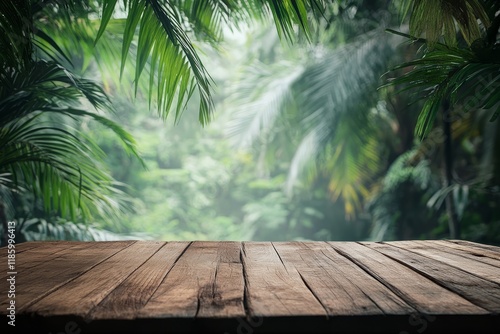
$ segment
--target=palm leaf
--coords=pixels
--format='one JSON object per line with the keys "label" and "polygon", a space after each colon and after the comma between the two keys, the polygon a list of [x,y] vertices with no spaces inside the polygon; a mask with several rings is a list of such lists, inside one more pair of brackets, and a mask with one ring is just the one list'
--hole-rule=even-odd
{"label": "palm leaf", "polygon": [[[299,77],[303,75],[304,70],[303,66],[284,61],[270,67],[265,67],[261,64],[257,63],[246,70],[244,76],[245,80],[235,87],[235,93],[232,98],[239,107],[234,111],[232,120],[227,125],[227,135],[233,140],[235,144],[241,148],[249,148],[257,138],[264,132],[268,131],[273,125],[282,110],[283,105],[290,102],[294,93],[293,85]],[[255,86],[255,82],[259,82],[259,87]]]}
{"label": "palm leaf", "polygon": [[[117,134],[130,153],[136,154],[135,143],[130,135],[113,121],[99,114],[72,107],[78,99],[84,98],[97,108],[109,108],[109,102],[101,88],[92,82],[75,76],[57,64],[38,60],[22,71],[8,71],[1,76],[0,99],[0,171],[8,174],[13,185],[21,185],[42,199],[46,210],[55,210],[73,219],[80,215],[88,217],[98,214],[111,216],[125,207],[111,197],[117,194],[116,185],[100,163],[104,155],[97,145],[87,138],[76,128],[72,127],[70,120],[77,126],[80,119],[90,118]],[[56,124],[48,115],[55,115],[59,117]]]}
{"label": "palm leaf", "polygon": [[[415,131],[420,138],[425,137],[433,127],[437,115],[445,99],[449,99],[452,105],[458,105],[466,112],[483,108],[488,109],[494,108],[500,100],[500,95],[495,87],[500,85],[500,62],[493,51],[488,57],[478,57],[475,51],[467,48],[463,49],[436,43],[432,49],[427,50],[421,58],[395,67],[395,70],[410,67],[410,71],[394,79],[385,85],[400,85],[402,91],[411,89],[420,93],[419,99],[425,99],[424,105],[420,113]],[[490,120],[495,120],[499,112],[495,110]]]}
{"label": "palm leaf", "polygon": [[[137,1],[126,1],[128,12],[123,35],[122,62],[122,74],[125,62],[138,30],[135,80],[136,86],[148,62],[150,63],[149,98],[155,98],[161,115],[165,118],[173,107],[176,121],[178,119],[196,87],[200,100],[199,121],[204,125],[210,120],[213,107],[211,89],[213,83],[186,32],[186,28],[195,31],[209,41],[218,40],[221,36],[222,26],[230,22],[242,23],[254,17],[263,17],[269,10],[276,23],[276,27],[280,36],[292,40],[295,33],[294,29],[296,24],[309,36],[309,29],[307,18],[307,7],[313,5],[320,8],[321,1],[239,1],[192,1],[184,0],[172,1],[141,0]],[[116,2],[111,2],[103,9],[101,25],[96,42],[103,34],[110,19]],[[158,88],[153,90],[153,84]]]}
{"label": "palm leaf", "polygon": [[[379,166],[379,152],[376,144],[368,139],[373,137],[373,130],[369,125],[373,120],[368,121],[367,105],[360,105],[360,101],[376,101],[376,88],[396,45],[390,36],[380,29],[368,33],[346,45],[333,50],[319,50],[311,52],[316,57],[304,64],[297,59],[295,63],[283,63],[277,66],[249,70],[242,76],[245,80],[234,89],[243,88],[239,102],[241,109],[234,114],[229,130],[236,142],[247,146],[261,136],[266,136],[274,126],[275,131],[277,121],[294,119],[299,125],[300,138],[290,163],[286,189],[291,194],[295,184],[303,177],[306,170],[313,175],[327,175],[330,180],[329,189],[333,198],[342,198],[346,206],[346,214],[351,217],[361,208],[362,198],[368,191],[367,185],[369,177]],[[365,146],[365,140],[370,142]]]}
{"label": "palm leaf", "polygon": [[443,37],[446,44],[452,46],[456,45],[456,26],[457,24],[464,39],[469,45],[481,37],[481,29],[477,19],[487,28],[490,24],[490,19],[481,0],[405,0],[400,2],[401,10],[404,16],[410,15],[410,34],[414,36],[421,36],[423,33],[432,46]]}

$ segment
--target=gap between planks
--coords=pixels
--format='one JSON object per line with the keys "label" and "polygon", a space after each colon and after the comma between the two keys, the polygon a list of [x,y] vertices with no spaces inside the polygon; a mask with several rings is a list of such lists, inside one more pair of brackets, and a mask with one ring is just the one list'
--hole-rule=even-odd
{"label": "gap between planks", "polygon": [[[380,252],[358,242],[329,242],[327,243],[341,254],[350,259],[366,272],[374,277],[420,313],[425,314],[447,314],[451,313],[460,314],[484,314],[489,312],[459,295],[447,289],[405,264],[395,260]],[[431,294],[434,298],[428,298]]]}
{"label": "gap between planks", "polygon": [[163,245],[132,272],[117,286],[105,296],[99,303],[89,310],[85,316],[88,319],[102,319],[119,317],[126,319],[133,319],[140,308],[147,304],[158,288],[165,280],[168,274],[187,250],[191,246],[192,242],[187,243],[177,242],[165,242]]}
{"label": "gap between planks", "polygon": [[500,313],[500,290],[498,284],[487,279],[443,262],[416,252],[406,248],[397,246],[393,243],[362,242],[361,245],[374,250],[401,264],[432,281],[436,284],[463,298],[476,306],[493,313]]}
{"label": "gap between planks", "polygon": [[[24,253],[22,257],[28,260],[31,258],[46,257],[45,266],[33,266],[38,270],[27,270],[16,279],[17,283],[24,288],[16,292],[16,302],[19,306],[18,310],[22,313],[25,309],[84,273],[94,267],[97,262],[102,262],[115,253],[129,246],[133,242],[129,241],[118,241],[120,242],[103,243],[89,250],[89,253],[102,251],[102,258],[97,260],[84,257],[87,249],[78,249],[81,245],[79,244],[67,243],[68,247],[62,250],[59,250],[48,255],[39,254],[43,249],[33,254]],[[69,256],[74,256],[71,251],[75,249],[79,251],[77,253],[82,259],[81,266],[68,266],[67,260],[63,259],[64,255]],[[105,248],[117,248],[111,255],[104,252]],[[54,270],[54,268],[57,263],[62,271]],[[24,266],[22,260],[18,267]],[[66,254],[58,254],[63,251]],[[6,302],[2,300],[1,305]]]}
{"label": "gap between planks", "polygon": [[391,243],[392,246],[417,254],[424,256],[430,259],[438,261],[447,265],[463,271],[482,279],[486,279],[499,285],[500,289],[500,269],[498,266],[500,265],[500,261],[493,260],[495,264],[490,263],[486,263],[469,258],[466,254],[458,254],[455,252],[449,252],[435,246],[432,242],[412,241],[400,241]]}

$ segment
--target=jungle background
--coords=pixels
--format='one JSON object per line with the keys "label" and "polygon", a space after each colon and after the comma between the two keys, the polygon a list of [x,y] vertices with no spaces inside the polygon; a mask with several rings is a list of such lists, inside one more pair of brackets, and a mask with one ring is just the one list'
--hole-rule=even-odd
{"label": "jungle background", "polygon": [[[457,238],[500,245],[500,123],[497,118],[500,103],[500,58],[498,38],[500,4],[494,1],[442,1],[250,1],[248,6],[237,1],[84,1],[78,2],[22,0],[2,3],[2,81],[0,95],[0,211],[2,222],[16,220],[16,241],[61,239],[78,240],[156,239],[163,240],[387,240]],[[167,20],[169,13],[178,20]]]}

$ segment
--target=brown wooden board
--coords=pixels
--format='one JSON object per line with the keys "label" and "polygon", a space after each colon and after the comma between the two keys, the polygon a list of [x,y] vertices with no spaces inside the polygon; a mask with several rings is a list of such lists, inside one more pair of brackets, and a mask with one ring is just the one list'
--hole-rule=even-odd
{"label": "brown wooden board", "polygon": [[[381,282],[420,313],[437,315],[442,314],[484,314],[488,312],[453,292],[439,285],[417,272],[371,248],[354,242],[336,243],[330,242],[329,244],[347,258],[350,259]],[[412,261],[411,256],[406,259]]]}
{"label": "brown wooden board", "polygon": [[165,278],[168,273],[189,245],[189,242],[170,242],[165,244],[136,270],[122,282],[97,305],[91,310],[87,316],[90,319],[132,319],[136,317],[138,312],[149,300],[160,284]]}
{"label": "brown wooden board", "polygon": [[175,264],[148,302],[138,313],[138,317],[147,318],[170,317],[204,317],[245,316],[243,304],[243,282],[242,269],[240,263],[240,244],[235,242],[193,242]]}
{"label": "brown wooden board", "polygon": [[386,314],[408,314],[415,310],[377,280],[340,254],[326,244],[314,242],[305,242],[301,243],[293,242],[281,242],[274,245],[285,265],[296,269],[306,285],[316,297],[331,316],[358,314],[363,315]]}
{"label": "brown wooden board", "polygon": [[[431,334],[454,333],[481,333],[496,334],[500,325],[500,285],[496,280],[498,270],[496,254],[500,254],[497,247],[456,241],[433,241],[372,243],[344,242],[196,242],[129,241],[109,242],[54,242],[26,244],[16,258],[19,270],[16,279],[16,333],[198,333],[378,333],[418,333]],[[4,293],[1,298],[0,314],[7,314],[6,306],[9,301]]]}
{"label": "brown wooden board", "polygon": [[[35,303],[28,307],[27,312],[31,312],[47,316],[52,315],[64,315],[68,314],[84,316],[108,294],[160,248],[164,242],[149,242],[134,242],[129,246],[122,249],[117,252],[107,250],[107,255],[100,255],[107,258],[99,259],[98,262],[93,264],[91,268],[58,288]],[[67,261],[66,265],[73,268],[79,266]],[[95,263],[95,256],[88,256],[94,258]]]}
{"label": "brown wooden board", "polygon": [[477,276],[500,284],[500,268],[468,258],[459,254],[455,254],[443,251],[437,248],[432,247],[432,244],[420,241],[399,241],[397,242],[393,242],[392,245],[424,256],[444,263],[448,265],[470,273]]}
{"label": "brown wooden board", "polygon": [[490,250],[484,249],[473,248],[451,242],[443,240],[433,240],[431,241],[426,241],[427,245],[433,247],[437,247],[441,250],[474,260],[475,261],[486,263],[492,265],[496,267],[500,267],[500,252],[495,252]]}
{"label": "brown wooden board", "polygon": [[[16,276],[16,304],[19,311],[23,311],[31,305],[87,271],[110,256],[133,243],[132,241],[122,242],[96,243],[91,248],[87,242],[86,245],[74,245],[81,248],[73,249],[72,243],[68,243],[65,248],[55,253],[50,254],[53,245],[43,249],[40,247],[36,253],[30,252],[26,252],[20,255],[17,261],[20,264]],[[30,264],[32,258],[36,263],[45,251],[47,254],[47,260],[44,265],[41,265],[24,270],[22,264]],[[0,307],[4,308],[8,300],[1,298]]]}
{"label": "brown wooden board", "polygon": [[448,241],[459,245],[463,245],[471,248],[472,249],[477,248],[475,249],[480,249],[489,250],[498,254],[500,253],[500,247],[491,245],[481,244],[473,242],[462,240],[448,240]]}
{"label": "brown wooden board", "polygon": [[327,312],[301,278],[298,272],[291,266],[287,268],[271,242],[243,242],[243,261],[246,286],[246,295],[251,316],[288,316],[292,315],[303,316],[313,315],[318,316],[327,316]]}
{"label": "brown wooden board", "polygon": [[[25,249],[25,251],[21,253],[16,253],[16,271],[20,273],[27,273],[36,272],[38,268],[43,267],[57,258],[66,257],[74,252],[78,252],[80,250],[85,250],[89,247],[87,242],[47,242],[48,244],[41,248],[42,242],[36,242],[37,246]],[[7,273],[1,273],[0,279],[3,281],[8,275]],[[124,245],[128,243],[120,243],[116,245]],[[109,248],[109,245],[105,246]],[[22,245],[27,243],[23,243]]]}
{"label": "brown wooden board", "polygon": [[[46,241],[48,242],[42,241],[35,241],[31,242],[25,242],[17,244],[15,244],[16,253],[18,254],[26,251],[32,249],[42,246],[42,248],[46,248],[47,247],[46,243],[51,243],[52,245],[57,244],[62,244],[59,242],[52,242]],[[69,246],[65,243],[61,243],[66,245],[67,248]]]}
{"label": "brown wooden board", "polygon": [[500,286],[492,282],[474,275],[472,275],[468,272],[451,266],[447,264],[422,255],[415,254],[409,250],[401,248],[401,243],[397,242],[390,245],[377,243],[363,243],[367,246],[378,251],[407,266],[412,268],[421,274],[427,277],[441,286],[465,298],[476,305],[491,312],[500,312]]}

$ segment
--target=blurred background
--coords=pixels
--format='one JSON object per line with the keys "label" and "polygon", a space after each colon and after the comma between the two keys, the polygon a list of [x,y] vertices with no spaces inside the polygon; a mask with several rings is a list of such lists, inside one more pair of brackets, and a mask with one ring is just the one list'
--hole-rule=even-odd
{"label": "blurred background", "polygon": [[[466,37],[456,27],[452,43],[449,35],[417,40],[409,31],[417,26],[402,10],[408,1],[377,1],[347,0],[321,2],[321,8],[307,7],[308,31],[292,27],[297,33],[291,42],[276,25],[271,15],[249,16],[236,25],[220,20],[217,38],[207,38],[205,29],[194,24],[191,31],[185,30],[213,82],[211,90],[214,111],[210,122],[202,126],[199,109],[204,97],[187,83],[178,82],[191,97],[181,108],[163,114],[160,90],[151,98],[149,82],[158,80],[154,70],[180,71],[184,68],[165,56],[164,65],[153,66],[154,50],[142,57],[139,28],[129,44],[131,56],[120,66],[128,6],[117,7],[98,43],[94,43],[104,6],[67,8],[56,2],[32,17],[34,24],[29,26],[38,38],[36,62],[56,63],[72,72],[60,84],[26,92],[41,94],[40,101],[57,97],[46,111],[2,120],[4,152],[0,164],[0,193],[4,220],[16,222],[16,240],[106,240],[131,239],[180,240],[390,240],[455,238],[500,245],[500,124],[497,119],[499,95],[498,35],[496,30],[490,50],[472,43],[472,25],[477,24],[477,36],[485,36],[487,27],[498,18],[498,5],[490,1],[478,1],[484,10],[477,13]],[[54,170],[35,162],[12,164],[11,158],[25,149],[19,144],[9,151],[9,140],[23,131],[24,137],[47,146],[45,156],[58,152],[65,157]],[[18,106],[4,106],[8,97],[14,95],[6,82],[13,71],[4,58],[2,93],[3,113]],[[24,73],[28,79],[38,75],[33,66],[18,69],[13,83]],[[96,105],[110,103],[113,113],[91,112]],[[48,90],[69,85],[75,89],[74,95]],[[92,88],[90,94],[83,79],[95,81],[102,90]],[[468,73],[453,75],[472,63],[477,66]],[[445,77],[450,86],[449,97],[441,89]],[[75,161],[69,152],[89,150]],[[144,73],[138,81],[136,74],[144,61]],[[80,171],[96,179],[87,184]],[[184,102],[184,97],[170,95],[167,99]],[[63,187],[67,178],[75,189]],[[63,114],[51,110],[65,106]],[[104,100],[96,102],[94,93]],[[428,75],[433,68],[442,70]]]}

